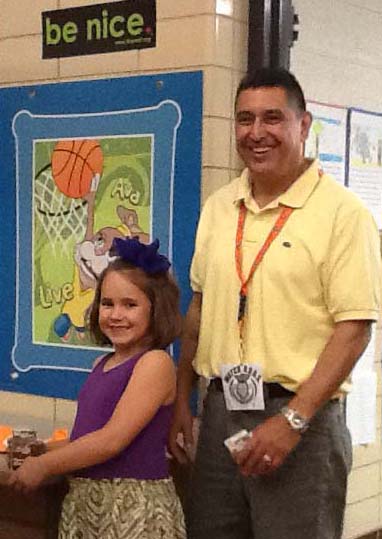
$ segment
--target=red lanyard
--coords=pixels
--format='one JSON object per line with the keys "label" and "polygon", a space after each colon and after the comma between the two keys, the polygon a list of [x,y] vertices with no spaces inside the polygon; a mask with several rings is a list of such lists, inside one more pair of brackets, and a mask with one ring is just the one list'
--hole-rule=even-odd
{"label": "red lanyard", "polygon": [[262,246],[259,251],[251,267],[247,279],[244,278],[242,267],[242,249],[244,226],[247,210],[247,208],[242,200],[240,207],[236,236],[235,257],[237,273],[241,282],[241,285],[239,301],[238,318],[239,324],[243,320],[245,312],[248,284],[269,248],[284,226],[294,208],[289,207],[285,207],[280,214]]}

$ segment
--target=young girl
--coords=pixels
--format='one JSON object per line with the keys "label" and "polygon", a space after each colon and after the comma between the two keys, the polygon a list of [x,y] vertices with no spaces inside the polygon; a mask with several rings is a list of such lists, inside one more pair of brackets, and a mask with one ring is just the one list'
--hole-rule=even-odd
{"label": "young girl", "polygon": [[59,532],[60,539],[79,538],[126,539],[183,539],[185,535],[182,510],[169,475],[165,449],[176,388],[175,369],[171,358],[164,350],[180,333],[181,320],[178,308],[179,290],[168,270],[170,265],[166,257],[158,253],[159,240],[145,246],[136,239],[118,239],[113,243],[117,256],[100,277],[90,317],[90,331],[99,344],[112,344],[114,351],[99,359],[80,392],[77,413],[71,437],[67,444],[38,457],[31,457],[11,475],[10,483],[24,492],[35,488],[50,476],[71,473],[70,490],[64,501]]}

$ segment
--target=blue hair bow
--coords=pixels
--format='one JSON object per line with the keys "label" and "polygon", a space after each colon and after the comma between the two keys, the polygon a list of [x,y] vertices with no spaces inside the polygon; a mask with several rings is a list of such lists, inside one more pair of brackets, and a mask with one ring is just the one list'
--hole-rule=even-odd
{"label": "blue hair bow", "polygon": [[140,268],[149,275],[166,272],[171,265],[167,257],[158,253],[159,245],[159,240],[155,239],[151,244],[146,244],[142,243],[136,238],[115,238],[113,242],[113,252],[125,261],[130,263]]}

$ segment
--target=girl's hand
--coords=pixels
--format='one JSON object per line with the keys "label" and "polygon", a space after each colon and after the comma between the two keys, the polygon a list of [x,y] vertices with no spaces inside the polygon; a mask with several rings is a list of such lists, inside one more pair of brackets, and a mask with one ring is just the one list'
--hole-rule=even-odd
{"label": "girl's hand", "polygon": [[42,459],[38,457],[28,457],[20,467],[16,470],[12,471],[8,480],[8,484],[16,490],[23,493],[28,493],[38,488],[41,484],[49,475]]}

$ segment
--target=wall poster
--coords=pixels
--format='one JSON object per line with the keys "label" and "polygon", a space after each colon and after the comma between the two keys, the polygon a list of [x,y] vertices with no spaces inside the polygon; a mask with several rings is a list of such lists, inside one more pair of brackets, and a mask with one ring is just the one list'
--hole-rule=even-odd
{"label": "wall poster", "polygon": [[367,206],[373,215],[380,230],[382,229],[382,119],[382,114],[364,111],[355,109],[350,109],[350,120],[349,137],[350,141],[349,150],[349,188],[357,194]]}
{"label": "wall poster", "polygon": [[346,161],[346,141],[347,119],[347,109],[341,107],[313,102],[307,102],[307,109],[311,112],[313,119],[308,138],[305,144],[305,156],[310,158],[319,159],[325,172],[332,175],[340,184],[345,185]]}
{"label": "wall poster", "polygon": [[86,327],[86,317],[94,297],[97,276],[107,264],[113,238],[123,236],[139,236],[145,243],[158,236],[162,252],[170,256],[177,279],[181,284],[184,310],[189,300],[188,272],[200,202],[200,178],[202,79],[201,72],[182,73],[1,89],[2,177],[1,185],[3,205],[1,211],[4,237],[0,267],[3,303],[7,307],[0,313],[0,389],[67,398],[74,398],[94,360],[103,351],[92,343]]}

